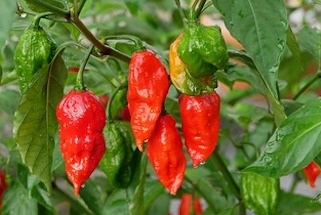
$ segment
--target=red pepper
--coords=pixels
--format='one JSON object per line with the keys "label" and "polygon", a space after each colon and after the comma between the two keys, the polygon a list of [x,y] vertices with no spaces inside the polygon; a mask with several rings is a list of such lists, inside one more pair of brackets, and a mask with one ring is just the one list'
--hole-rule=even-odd
{"label": "red pepper", "polygon": [[303,169],[304,172],[308,180],[310,187],[315,187],[315,182],[317,178],[321,172],[320,169],[317,164],[313,161],[309,164],[309,165],[304,168]]}
{"label": "red pepper", "polygon": [[6,188],[7,190],[7,186],[8,186],[6,182],[6,178],[4,172],[0,171],[0,210],[2,207],[2,196],[5,190]]}
{"label": "red pepper", "polygon": [[162,110],[164,101],[168,92],[169,86],[169,78],[165,68],[162,63],[153,52],[147,50],[133,53],[129,66],[128,87],[127,97],[128,105],[131,118],[131,124],[133,133],[136,140],[136,144],[139,150],[143,152],[143,144],[145,140],[149,139],[154,129],[156,122],[160,115]]}
{"label": "red pepper", "polygon": [[99,98],[89,91],[81,91],[71,90],[59,103],[56,112],[57,117],[60,128],[59,132],[60,138],[60,148],[65,162],[66,172],[69,179],[73,184],[75,193],[78,196],[80,188],[90,176],[97,166],[105,151],[105,140],[102,131],[105,125],[106,121],[105,109],[99,100]]}
{"label": "red pepper", "polygon": [[219,113],[220,105],[220,98],[218,94],[214,91],[213,93],[203,94],[199,96],[190,96],[182,94],[179,98],[180,111],[182,122],[182,128],[186,146],[189,154],[192,160],[193,166],[195,167],[204,162],[210,155],[215,149],[218,138],[219,129],[220,123]]}
{"label": "red pepper", "polygon": [[[181,202],[179,208],[179,215],[189,215],[191,210],[192,200],[192,195],[190,194],[185,194],[187,193],[183,194],[181,198]],[[194,196],[194,213],[195,215],[199,215],[203,212],[201,204],[199,198],[196,196]]]}
{"label": "red pepper", "polygon": [[155,128],[147,144],[147,149],[146,153],[157,175],[160,182],[169,190],[170,194],[175,195],[177,191],[180,187],[183,182],[186,165],[186,159],[183,152],[182,147],[182,143],[181,138],[177,129],[175,126],[176,122],[168,113],[159,117]]}

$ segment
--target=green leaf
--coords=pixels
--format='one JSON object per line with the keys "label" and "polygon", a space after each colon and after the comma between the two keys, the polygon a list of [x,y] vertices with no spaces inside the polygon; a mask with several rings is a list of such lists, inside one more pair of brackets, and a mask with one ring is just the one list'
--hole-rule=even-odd
{"label": "green leaf", "polygon": [[131,13],[131,14],[136,15],[139,9],[145,2],[145,0],[124,0],[125,3],[127,7]]}
{"label": "green leaf", "polygon": [[258,173],[270,177],[279,177],[293,173],[301,169],[312,161],[321,151],[321,146],[318,141],[321,137],[321,98],[319,98],[303,105],[303,106],[293,113],[285,120],[283,122],[279,128],[277,128],[267,143],[263,152],[257,160],[242,171]]}
{"label": "green leaf", "polygon": [[31,192],[31,196],[35,199],[36,199],[38,203],[44,207],[49,211],[52,213],[54,213],[55,210],[51,202],[49,197],[49,193],[44,190],[38,186],[34,186]]}
{"label": "green leaf", "polygon": [[292,63],[293,64],[300,69],[301,72],[303,69],[301,55],[301,51],[295,35],[294,34],[290,26],[289,27],[287,31],[287,41],[286,43],[292,54],[294,58],[294,61],[291,61]]}
{"label": "green leaf", "polygon": [[1,64],[2,47],[4,47],[4,43],[6,40],[9,32],[15,19],[15,13],[16,1],[8,0],[3,0],[1,1],[0,2],[0,13],[2,17],[6,17],[1,19],[0,20],[0,27],[1,31],[0,36],[0,62]]}
{"label": "green leaf", "polygon": [[292,193],[281,192],[278,204],[278,207],[276,212],[275,215],[300,215],[309,213],[314,213],[320,211],[321,211],[321,207],[320,203],[316,202],[315,202],[310,198],[306,196],[301,195]]}
{"label": "green leaf", "polygon": [[0,110],[2,110],[11,116],[13,116],[14,112],[16,109],[19,103],[19,94],[16,90],[12,90],[8,89],[0,92]]}
{"label": "green leaf", "polygon": [[151,180],[147,182],[146,181],[144,196],[144,211],[147,211],[154,201],[161,195],[165,193],[165,190],[162,184],[155,180]]}
{"label": "green leaf", "polygon": [[22,158],[24,164],[26,164],[32,173],[38,176],[40,180],[44,183],[49,191],[51,190],[51,176],[52,156],[54,145],[54,137],[57,127],[55,111],[56,106],[63,95],[63,88],[66,77],[67,71],[63,61],[60,57],[57,57],[49,67],[44,68],[35,74],[28,90],[22,97],[20,103],[14,116],[13,134]]}
{"label": "green leaf", "polygon": [[157,212],[157,214],[164,214],[164,215],[168,214],[170,206],[170,195],[164,193],[155,200],[157,201],[154,201],[147,213],[144,214],[149,215],[155,215],[156,210]]}
{"label": "green leaf", "polygon": [[236,39],[242,43],[246,50],[253,60],[255,65],[260,73],[261,73],[266,83],[273,93],[274,98],[278,98],[277,87],[277,73],[280,61],[286,42],[286,32],[288,28],[287,13],[286,9],[282,0],[269,0],[265,1],[249,0],[234,0],[230,1],[218,0],[212,0],[214,4],[223,15],[224,22],[231,33]]}
{"label": "green leaf", "polygon": [[125,189],[115,189],[112,194],[108,197],[107,201],[104,206],[102,210],[103,213],[101,213],[105,215],[118,214],[125,215],[129,215],[128,204],[128,196]]}
{"label": "green leaf", "polygon": [[96,215],[100,215],[103,214],[102,211],[102,207],[101,207],[103,204],[101,197],[104,195],[101,195],[100,190],[99,190],[97,185],[93,182],[94,181],[90,179],[86,181],[86,185],[81,189],[80,194],[80,195],[87,205],[89,209],[95,213]]}
{"label": "green leaf", "polygon": [[320,66],[321,50],[321,32],[316,29],[313,29],[309,27],[305,27],[299,32],[298,36],[299,40],[299,44],[304,47],[307,51],[311,53],[318,64],[318,68]]}
{"label": "green leaf", "polygon": [[312,0],[317,4],[321,4],[321,0]]}
{"label": "green leaf", "polygon": [[11,186],[7,189],[3,197],[3,202],[2,215],[23,215],[38,214],[37,201],[36,201],[29,195],[28,191],[23,185],[18,182],[16,182]]}

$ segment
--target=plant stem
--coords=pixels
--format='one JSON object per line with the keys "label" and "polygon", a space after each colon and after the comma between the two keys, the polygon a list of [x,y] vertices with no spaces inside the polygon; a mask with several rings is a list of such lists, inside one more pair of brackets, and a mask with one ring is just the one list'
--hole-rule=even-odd
{"label": "plant stem", "polygon": [[197,9],[195,12],[196,16],[197,19],[200,15],[206,2],[206,0],[201,0]]}
{"label": "plant stem", "polygon": [[88,29],[84,24],[78,17],[79,16],[75,16],[73,21],[74,23],[78,28],[86,37],[89,41],[90,41],[100,50],[102,54],[107,55],[109,55],[119,59],[127,63],[131,62],[130,61],[130,56],[129,56],[103,44],[98,40],[96,38]]}
{"label": "plant stem", "polygon": [[245,215],[246,213],[245,206],[242,200],[239,188],[233,177],[227,167],[223,161],[221,157],[218,153],[218,149],[214,151],[213,159],[214,163],[228,183],[229,184],[232,191],[238,199],[239,201],[240,211],[240,215]]}
{"label": "plant stem", "polygon": [[321,72],[317,72],[315,76],[306,84],[302,87],[304,88],[301,88],[299,92],[293,97],[293,100],[299,99],[297,98],[302,95],[312,84],[320,78],[321,78]]}
{"label": "plant stem", "polygon": [[178,10],[181,18],[183,22],[184,27],[186,28],[188,27],[187,22],[188,22],[186,18],[185,14],[181,5],[180,0],[175,0],[175,3]]}
{"label": "plant stem", "polygon": [[51,15],[54,13],[50,12],[46,12],[38,14],[34,17],[33,24],[36,28],[39,28],[39,26],[41,18],[43,18],[49,15]]}
{"label": "plant stem", "polygon": [[32,3],[50,11],[54,13],[62,16],[69,20],[70,18],[70,12],[66,10],[60,8],[54,5],[50,4],[45,1],[41,0],[28,0]]}
{"label": "plant stem", "polygon": [[80,0],[78,8],[78,16],[80,14],[87,0]]}
{"label": "plant stem", "polygon": [[115,97],[120,90],[124,88],[124,86],[123,85],[119,85],[116,89],[111,96],[107,105],[107,117],[108,123],[112,123],[113,119],[112,121],[112,116],[111,107]]}
{"label": "plant stem", "polygon": [[89,58],[94,47],[94,45],[91,45],[88,49],[85,55],[85,58],[84,58],[79,70],[78,75],[77,73],[76,85],[75,89],[78,90],[85,90],[86,88],[84,84],[83,76],[87,62],[88,62]]}

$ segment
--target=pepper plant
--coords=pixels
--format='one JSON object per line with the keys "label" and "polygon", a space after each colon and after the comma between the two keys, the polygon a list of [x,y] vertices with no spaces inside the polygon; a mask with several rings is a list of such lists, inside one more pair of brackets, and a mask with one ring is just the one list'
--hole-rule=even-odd
{"label": "pepper plant", "polygon": [[321,214],[320,196],[321,136],[320,62],[321,58],[321,0],[150,0],[15,0],[1,0],[0,8],[0,215],[44,214],[135,215],[167,214],[272,215]]}

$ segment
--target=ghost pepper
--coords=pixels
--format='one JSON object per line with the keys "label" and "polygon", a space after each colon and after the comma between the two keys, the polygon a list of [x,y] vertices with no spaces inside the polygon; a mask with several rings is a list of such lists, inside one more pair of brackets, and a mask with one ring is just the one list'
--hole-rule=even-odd
{"label": "ghost pepper", "polygon": [[[184,193],[181,197],[180,201],[179,210],[179,215],[189,215],[191,211],[192,207],[192,194],[186,193]],[[199,215],[203,212],[201,203],[199,198],[195,194],[194,199],[194,204],[193,211],[195,215]]]}
{"label": "ghost pepper", "polygon": [[313,161],[309,164],[309,165],[303,168],[303,170],[309,183],[310,187],[315,187],[315,182],[318,176],[320,175],[321,171],[317,164]]}
{"label": "ghost pepper", "polygon": [[105,151],[105,140],[102,132],[106,122],[106,117],[105,110],[98,97],[88,90],[72,90],[60,101],[57,107],[56,112],[57,119],[60,126],[59,134],[60,136],[60,148],[65,162],[65,166],[68,179],[73,183],[75,195],[78,195],[80,188],[90,176],[97,166]]}
{"label": "ghost pepper", "polygon": [[169,89],[169,80],[168,75],[164,66],[162,63],[154,53],[148,50],[138,51],[133,54],[129,65],[128,86],[127,98],[129,111],[131,117],[130,121],[133,133],[136,140],[136,144],[139,150],[143,152],[143,145],[144,141],[149,139],[154,129],[156,122],[160,115],[163,107],[163,104]]}
{"label": "ghost pepper", "polygon": [[[4,172],[3,173],[0,169],[0,210],[2,207],[2,196],[5,190],[6,190],[8,186],[6,182],[6,178]],[[1,209],[0,211],[1,213]]]}
{"label": "ghost pepper", "polygon": [[169,114],[161,115],[158,120],[155,128],[150,138],[147,143],[147,148],[146,150],[147,156],[153,167],[157,175],[160,182],[168,189],[170,194],[175,195],[178,189],[179,189],[183,182],[186,165],[186,159],[183,152],[181,138],[177,129],[175,126],[176,122]]}
{"label": "ghost pepper", "polygon": [[220,123],[219,111],[220,109],[220,98],[218,94],[214,91],[213,93],[203,94],[199,96],[180,95],[179,100],[180,113],[182,122],[182,126],[183,134],[187,151],[191,158],[194,168],[206,160],[215,149],[218,138]]}

